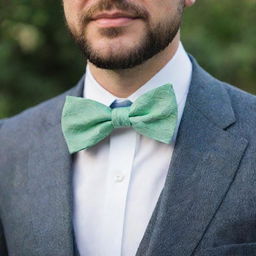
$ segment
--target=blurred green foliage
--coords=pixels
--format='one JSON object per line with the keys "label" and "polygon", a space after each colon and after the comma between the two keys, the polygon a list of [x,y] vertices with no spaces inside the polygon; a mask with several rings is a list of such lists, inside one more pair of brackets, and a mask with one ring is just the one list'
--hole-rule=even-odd
{"label": "blurred green foliage", "polygon": [[186,11],[182,33],[183,33],[183,40],[187,50],[195,56],[203,67],[216,77],[220,79],[235,85],[240,88],[256,95],[256,22],[256,0],[244,0],[240,1],[228,0],[197,0],[197,4],[190,10]]}
{"label": "blurred green foliage", "polygon": [[[0,119],[15,114],[28,107],[34,105],[63,91],[73,86],[84,72],[85,61],[66,30],[61,1],[43,0],[0,0]],[[241,1],[227,0],[220,1],[214,0],[197,0],[196,6],[186,10],[182,29],[182,40],[188,52],[195,56],[201,65],[213,75],[252,93],[256,93],[256,57],[255,53],[256,43],[256,28],[255,24],[256,0],[245,0]]]}

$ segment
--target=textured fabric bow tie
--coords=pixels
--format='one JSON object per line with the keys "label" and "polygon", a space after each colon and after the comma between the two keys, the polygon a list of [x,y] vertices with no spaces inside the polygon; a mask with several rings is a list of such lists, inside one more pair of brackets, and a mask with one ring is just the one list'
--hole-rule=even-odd
{"label": "textured fabric bow tie", "polygon": [[70,96],[67,95],[62,114],[62,130],[70,153],[74,153],[84,149],[86,149],[98,143],[110,134],[114,128],[128,127],[131,126],[139,133],[143,135],[164,143],[170,143],[176,126],[177,118],[177,105],[175,95],[171,84],[166,84],[150,91],[139,97],[131,106],[112,109],[98,102],[93,100]]}

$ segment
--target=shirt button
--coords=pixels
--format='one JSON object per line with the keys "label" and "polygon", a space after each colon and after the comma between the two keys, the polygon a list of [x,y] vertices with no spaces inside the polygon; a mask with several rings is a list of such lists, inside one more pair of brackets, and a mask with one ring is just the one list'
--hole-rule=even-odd
{"label": "shirt button", "polygon": [[121,174],[120,175],[116,175],[115,178],[115,182],[116,182],[120,183],[124,180],[125,176]]}

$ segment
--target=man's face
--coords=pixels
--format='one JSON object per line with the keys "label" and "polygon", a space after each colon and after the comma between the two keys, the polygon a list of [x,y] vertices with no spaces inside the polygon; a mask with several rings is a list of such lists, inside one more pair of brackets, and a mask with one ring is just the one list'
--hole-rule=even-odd
{"label": "man's face", "polygon": [[178,32],[180,26],[185,0],[63,0],[66,19],[69,28],[73,36],[90,62],[101,68],[110,69],[122,69],[131,68],[142,63],[155,55],[168,46]]}

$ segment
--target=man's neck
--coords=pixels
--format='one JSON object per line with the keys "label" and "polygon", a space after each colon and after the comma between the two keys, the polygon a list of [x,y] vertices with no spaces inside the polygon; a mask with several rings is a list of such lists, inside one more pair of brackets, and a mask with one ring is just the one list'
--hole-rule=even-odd
{"label": "man's neck", "polygon": [[96,66],[89,62],[88,64],[90,68],[92,74],[98,83],[105,89],[117,97],[122,98],[126,98],[132,94],[144,84],[148,81],[168,63],[172,58],[176,52],[178,48],[179,44],[179,34],[176,37],[168,47],[144,63],[135,67],[130,69],[118,70],[109,70],[97,68]]}

